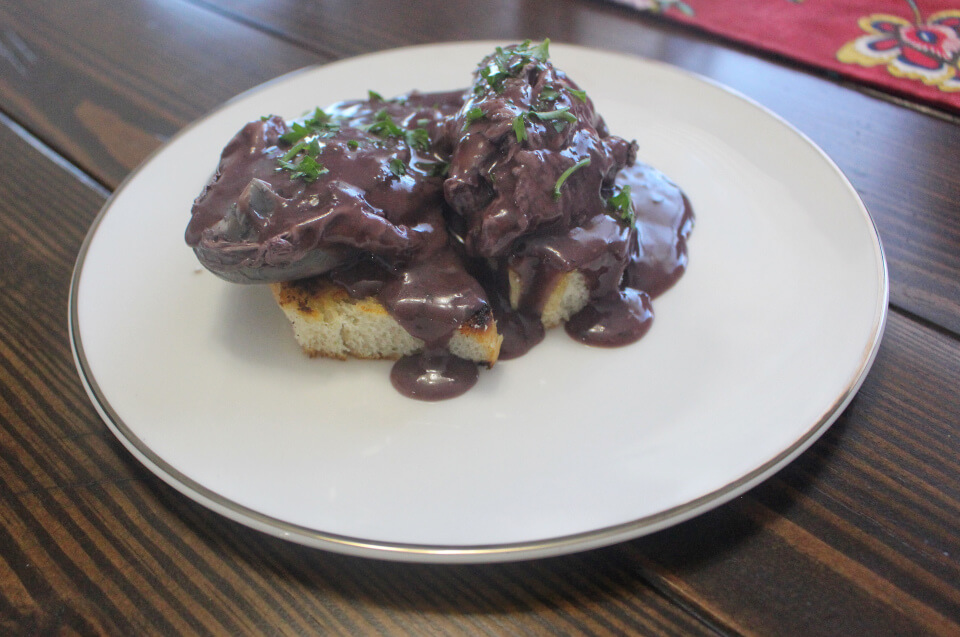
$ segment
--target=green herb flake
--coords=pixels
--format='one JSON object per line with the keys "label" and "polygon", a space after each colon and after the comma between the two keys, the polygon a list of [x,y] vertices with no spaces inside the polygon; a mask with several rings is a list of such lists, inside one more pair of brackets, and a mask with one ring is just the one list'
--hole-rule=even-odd
{"label": "green herb flake", "polygon": [[549,57],[549,46],[550,42],[549,38],[545,38],[540,44],[529,50],[530,57],[542,62],[547,60]]}
{"label": "green herb flake", "polygon": [[380,93],[372,90],[368,90],[368,96],[370,101],[385,101],[383,97]]}
{"label": "green herb flake", "polygon": [[292,159],[307,146],[305,142],[298,142],[281,157],[279,161],[282,162],[288,162]]}
{"label": "green herb flake", "polygon": [[554,101],[558,98],[560,94],[558,90],[551,86],[545,86],[541,91],[539,95],[539,100],[543,102],[550,102]]}
{"label": "green herb flake", "polygon": [[446,177],[449,169],[449,163],[444,161],[437,161],[433,162],[416,162],[414,165],[420,170],[430,176],[437,177]]}
{"label": "green herb flake", "polygon": [[356,140],[349,140],[347,143],[348,148],[352,150],[356,150],[359,146],[359,142]]}
{"label": "green herb flake", "polygon": [[534,61],[543,63],[549,58],[549,39],[546,39],[538,45],[531,47],[531,40],[526,40],[513,48],[507,49],[497,46],[486,65],[478,71],[479,78],[473,88],[475,94],[480,95],[489,87],[498,94],[503,92],[505,80],[518,75],[524,66]]}
{"label": "green herb flake", "polygon": [[576,116],[569,112],[569,106],[551,111],[543,112],[535,112],[534,114],[540,119],[545,121],[554,120],[569,122],[576,122],[577,120]]}
{"label": "green herb flake", "polygon": [[314,181],[322,174],[329,172],[323,165],[311,156],[305,155],[297,165],[298,172],[294,173],[293,177],[302,177],[305,181],[310,182]]}
{"label": "green herb flake", "polygon": [[281,135],[279,139],[286,144],[293,144],[310,136],[321,136],[326,137],[336,132],[340,127],[340,123],[332,120],[331,116],[321,109],[318,106],[311,115],[302,122],[294,122],[288,131]]}
{"label": "green herb flake", "polygon": [[[508,69],[504,66],[501,66],[506,63],[498,58],[494,58],[490,65],[480,69],[479,73],[482,80],[499,95],[503,90],[503,82],[511,76]],[[482,93],[484,89],[482,82],[475,87],[475,93]]]}
{"label": "green herb flake", "polygon": [[406,167],[402,159],[395,157],[390,160],[389,164],[389,168],[392,173],[396,176],[401,176],[406,174]]}
{"label": "green herb flake", "polygon": [[[279,170],[286,170],[291,173],[290,178],[294,179],[301,178],[308,182],[314,181],[321,175],[329,171],[317,159],[322,149],[319,138],[314,137],[308,141],[302,139],[295,144],[278,159]],[[298,162],[293,160],[302,154]]]}
{"label": "green herb flake", "polygon": [[299,123],[296,122],[291,125],[290,130],[280,136],[281,141],[288,144],[293,144],[310,134],[310,129]]}
{"label": "green herb flake", "polygon": [[543,121],[551,121],[555,129],[559,134],[566,127],[567,123],[576,122],[577,120],[576,116],[569,112],[569,106],[551,111],[543,112],[537,112],[531,113]]}
{"label": "green herb flake", "polygon": [[305,122],[308,126],[315,127],[323,126],[331,123],[331,116],[319,107],[316,107],[312,115]]}
{"label": "green herb flake", "polygon": [[635,224],[635,211],[631,195],[631,187],[628,185],[620,189],[618,193],[607,200],[608,206],[619,215],[620,220],[624,221],[630,225]]}
{"label": "green herb flake", "polygon": [[590,158],[584,158],[565,170],[558,179],[554,187],[553,193],[555,199],[559,199],[561,195],[560,189],[568,178],[575,172],[581,168],[590,164]]}
{"label": "green herb flake", "polygon": [[570,88],[568,91],[582,102],[586,103],[586,91],[578,89],[574,89]]}
{"label": "green herb flake", "polygon": [[290,179],[302,178],[307,182],[313,182],[321,175],[330,171],[313,157],[309,155],[305,155],[296,163],[281,159],[279,163],[282,168],[291,171]]}
{"label": "green herb flake", "polygon": [[381,109],[374,117],[374,122],[366,126],[366,130],[372,134],[382,137],[402,137],[405,131],[395,123],[390,115],[385,109]]}
{"label": "green herb flake", "polygon": [[428,132],[424,127],[406,131],[406,140],[409,146],[423,152],[429,151],[430,147],[430,140]]}
{"label": "green herb flake", "polygon": [[485,116],[485,115],[481,108],[476,106],[467,111],[465,118],[465,122],[463,128],[464,130],[472,124]]}
{"label": "green herb flake", "polygon": [[512,127],[518,142],[522,142],[527,139],[525,113],[520,113],[512,120]]}

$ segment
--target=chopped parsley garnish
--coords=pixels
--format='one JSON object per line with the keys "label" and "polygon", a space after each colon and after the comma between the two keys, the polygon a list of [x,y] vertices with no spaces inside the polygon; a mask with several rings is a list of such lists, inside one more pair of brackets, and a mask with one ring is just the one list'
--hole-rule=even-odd
{"label": "chopped parsley garnish", "polygon": [[390,171],[395,175],[399,177],[406,174],[406,167],[402,159],[395,157],[390,160],[389,165]]}
{"label": "chopped parsley garnish", "polygon": [[561,195],[560,189],[567,179],[575,172],[581,168],[590,164],[590,158],[584,158],[565,170],[560,176],[555,184],[553,193],[555,199],[559,199]]}
{"label": "chopped parsley garnish", "polygon": [[479,75],[483,82],[477,84],[474,90],[478,94],[484,91],[483,83],[492,88],[497,94],[503,91],[503,82],[519,70],[516,64],[511,65],[509,56],[502,47],[497,47],[493,55],[489,64],[479,70]]}
{"label": "chopped parsley garnish", "polygon": [[569,112],[569,106],[551,111],[543,112],[533,112],[532,114],[543,121],[552,121],[555,129],[558,133],[562,131],[568,122],[576,122],[577,118],[574,114]]}
{"label": "chopped parsley garnish", "polygon": [[373,122],[364,127],[368,132],[381,137],[403,138],[408,145],[422,151],[428,151],[430,147],[430,140],[428,131],[422,127],[411,130],[407,130],[399,126],[385,109],[382,109],[375,114]]}
{"label": "chopped parsley garnish", "polygon": [[298,162],[280,161],[281,167],[292,172],[291,179],[303,178],[307,182],[313,182],[321,175],[330,171],[312,156],[308,155],[304,155]]}
{"label": "chopped parsley garnish", "polygon": [[[561,96],[561,92],[555,87],[547,85],[540,92],[537,101],[538,106],[536,110],[545,110]],[[567,91],[581,102],[586,103],[586,91],[583,90],[566,87]]]}
{"label": "chopped parsley garnish", "polygon": [[512,122],[512,127],[518,142],[521,142],[527,139],[525,116],[525,113],[521,113],[515,117]]}
{"label": "chopped parsley garnish", "polygon": [[628,185],[622,187],[617,194],[611,197],[607,201],[608,205],[614,212],[618,213],[620,220],[624,221],[631,225],[635,224],[635,211],[631,195],[631,187]]}
{"label": "chopped parsley garnish", "polygon": [[525,125],[528,117],[532,116],[546,122],[551,122],[558,133],[561,132],[568,122],[577,122],[576,116],[570,112],[569,106],[545,112],[539,111],[522,112],[512,120],[512,127],[518,142],[524,141],[527,137]]}
{"label": "chopped parsley garnish", "polygon": [[560,94],[558,90],[551,86],[545,86],[541,91],[539,95],[539,100],[543,102],[550,102],[554,101],[558,98]]}
{"label": "chopped parsley garnish", "polygon": [[352,150],[356,150],[359,146],[359,142],[356,140],[349,140],[347,143],[348,148]]}
{"label": "chopped parsley garnish", "polygon": [[466,114],[466,119],[463,128],[464,130],[468,127],[473,123],[484,117],[484,113],[480,107],[475,106],[469,110]]}
{"label": "chopped parsley garnish", "polygon": [[296,165],[297,171],[293,173],[292,178],[302,178],[309,183],[316,180],[322,174],[329,172],[327,168],[313,157],[306,155]]}
{"label": "chopped parsley garnish", "polygon": [[[319,107],[316,107],[311,117],[306,120],[306,125],[313,127],[323,127],[334,123],[331,116]],[[335,125],[339,128],[339,123]]]}
{"label": "chopped parsley garnish", "polygon": [[310,131],[307,127],[299,123],[295,122],[292,125],[290,130],[280,136],[280,140],[288,144],[292,144],[309,135]]}
{"label": "chopped parsley garnish", "polygon": [[374,117],[374,122],[365,127],[368,132],[383,137],[401,137],[404,133],[403,129],[395,123],[390,115],[385,109],[381,109]]}
{"label": "chopped parsley garnish", "polygon": [[428,131],[424,128],[418,128],[406,131],[406,140],[409,146],[418,150],[426,152],[430,150],[430,139]]}
{"label": "chopped parsley garnish", "polygon": [[511,77],[515,77],[523,67],[534,61],[543,62],[549,58],[549,38],[545,40],[536,46],[531,46],[531,41],[527,40],[512,48],[497,47],[486,65],[478,70],[479,80],[474,87],[475,94],[481,94],[489,87],[499,94],[504,90],[504,81]]}
{"label": "chopped parsley garnish", "polygon": [[549,46],[550,42],[549,38],[545,38],[541,43],[531,49],[529,47],[530,41],[528,40],[524,42],[522,46],[528,51],[531,58],[541,61],[546,61],[549,57]]}
{"label": "chopped parsley garnish", "polygon": [[295,145],[282,156],[279,161],[282,162],[287,162],[297,155],[302,150],[306,149],[307,145],[305,142],[300,142]]}
{"label": "chopped parsley garnish", "polygon": [[[309,141],[299,141],[278,159],[279,169],[284,169],[291,172],[290,179],[301,178],[308,182],[314,181],[321,175],[329,171],[317,159],[321,151],[319,139],[315,137]],[[297,156],[303,154],[298,161],[293,161]]]}
{"label": "chopped parsley garnish", "polygon": [[569,106],[551,111],[543,112],[534,112],[533,114],[541,120],[559,120],[569,122],[574,122],[578,120],[575,115],[569,112]]}
{"label": "chopped parsley garnish", "polygon": [[413,165],[430,176],[446,176],[448,172],[449,166],[448,162],[438,160],[433,162],[417,162]]}
{"label": "chopped parsley garnish", "polygon": [[291,125],[290,130],[280,136],[280,140],[288,144],[293,144],[311,135],[326,136],[333,134],[340,129],[340,123],[332,120],[331,116],[318,107],[311,116],[303,121],[303,123],[295,122]]}
{"label": "chopped parsley garnish", "polygon": [[372,90],[368,90],[368,96],[370,101],[385,101],[383,97],[380,93]]}

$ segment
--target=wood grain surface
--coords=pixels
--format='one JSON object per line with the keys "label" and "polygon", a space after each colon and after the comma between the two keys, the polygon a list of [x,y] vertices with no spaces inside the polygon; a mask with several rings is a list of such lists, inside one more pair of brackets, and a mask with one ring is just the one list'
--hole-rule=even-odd
{"label": "wood grain surface", "polygon": [[[715,80],[771,109],[816,142],[847,175],[878,224],[891,272],[893,305],[960,333],[960,253],[955,248],[960,237],[960,216],[955,205],[960,197],[960,178],[955,161],[942,161],[960,153],[960,127],[943,125],[944,116],[918,112],[848,89],[821,78],[694,38],[689,29],[665,28],[661,22],[638,20],[629,12],[599,2],[530,0],[456,4],[441,0],[394,2],[390,11],[376,19],[378,0],[358,0],[342,11],[337,3],[306,5],[295,0],[280,0],[266,4],[252,0],[202,0],[203,5],[215,6],[222,13],[265,28],[322,55],[340,58],[394,47],[464,39],[513,41],[525,38],[545,38],[660,60]],[[369,29],[376,28],[378,37],[370,38]],[[580,79],[587,87],[590,78]]]}
{"label": "wood grain surface", "polygon": [[108,0],[32,0],[28,3],[6,0],[0,4],[0,22],[7,26],[3,33],[3,44],[17,64],[6,63],[0,76],[0,109],[108,188],[112,188],[177,130],[236,94],[286,72],[330,59],[291,45],[248,26],[185,2],[141,1],[115,3]]}
{"label": "wood grain surface", "polygon": [[[116,4],[106,0],[77,0],[68,16],[54,0],[35,0],[28,4],[7,0],[0,1],[0,18],[14,23],[13,32],[32,55],[20,54],[27,71],[0,74],[0,108],[107,187],[112,188],[175,131],[227,99],[273,77],[307,65],[388,48],[442,40],[544,37],[659,59],[726,84],[779,114],[821,146],[847,175],[877,222],[890,268],[893,305],[927,320],[960,332],[960,253],[953,248],[960,237],[960,218],[955,207],[960,191],[956,162],[940,161],[960,149],[960,128],[944,124],[943,119],[907,109],[767,61],[693,39],[688,33],[660,32],[659,26],[626,19],[624,11],[594,2],[558,2],[545,12],[542,2],[500,2],[498,11],[470,9],[468,21],[450,17],[450,2],[392,2],[391,19],[369,20],[361,17],[375,15],[375,0],[351,3],[345,12],[338,3],[269,2],[141,2]],[[53,37],[83,14],[111,16],[108,23],[72,31],[70,40]],[[414,15],[429,15],[461,26],[443,36]],[[228,67],[212,71],[213,58],[230,60]],[[380,38],[364,33],[377,24]],[[92,62],[78,62],[78,49]],[[123,53],[130,50],[143,51],[134,57]],[[62,87],[64,77],[75,78]]]}
{"label": "wood grain surface", "polygon": [[[458,2],[448,0],[327,2],[195,0],[78,0],[72,2],[0,0],[0,178],[0,634],[535,634],[960,635],[960,189],[960,126],[948,116],[903,106],[651,18],[589,0]],[[777,112],[819,144],[847,174],[877,222],[890,267],[892,310],[877,361],[851,406],[813,447],[771,479],[727,505],[660,533],[611,547],[564,557],[508,564],[438,567],[352,558],[301,547],[240,526],[186,499],[140,466],[106,429],[83,390],[72,359],[66,320],[71,271],[84,235],[109,194],[145,157],[189,122],[239,92],[298,67],[408,44],[471,39],[545,38],[660,59],[724,83]]]}

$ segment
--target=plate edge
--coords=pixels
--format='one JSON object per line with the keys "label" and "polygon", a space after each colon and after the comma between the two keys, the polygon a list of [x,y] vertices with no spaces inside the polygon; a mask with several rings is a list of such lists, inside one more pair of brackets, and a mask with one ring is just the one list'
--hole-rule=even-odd
{"label": "plate edge", "polygon": [[425,545],[366,540],[317,531],[265,515],[219,495],[180,473],[145,446],[113,411],[89,370],[79,333],[78,291],[86,254],[103,219],[126,186],[159,154],[212,116],[248,95],[270,85],[313,70],[398,51],[464,46],[497,45],[502,41],[478,40],[462,42],[442,42],[382,50],[327,63],[302,67],[241,92],[188,124],[150,154],[118,186],[93,221],[81,245],[73,270],[68,297],[68,331],[75,364],[85,390],[105,424],[135,458],[175,490],[234,521],[267,534],[308,546],[356,556],[397,561],[443,563],[484,563],[533,559],[593,549],[640,537],[674,525],[718,507],[770,477],[806,450],[833,424],[860,388],[875,360],[885,328],[889,302],[889,275],[881,239],[874,220],[846,176],[826,153],[806,135],[773,111],[738,91],[699,74],[658,61],[627,53],[556,42],[559,47],[620,57],[701,81],[724,93],[740,99],[773,118],[815,150],[843,180],[845,186],[857,202],[872,232],[873,246],[876,254],[880,287],[871,338],[864,349],[859,366],[842,394],[804,435],[777,456],[740,478],[694,500],[647,517],[590,531],[540,540],[488,545]]}

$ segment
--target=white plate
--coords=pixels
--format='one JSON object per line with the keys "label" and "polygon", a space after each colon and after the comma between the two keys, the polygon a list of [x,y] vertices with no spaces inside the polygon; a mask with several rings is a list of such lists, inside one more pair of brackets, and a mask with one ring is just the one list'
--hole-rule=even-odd
{"label": "white plate", "polygon": [[885,323],[888,289],[886,269],[876,229],[849,182],[816,146],[782,120],[730,91],[670,67],[632,57],[554,44],[551,58],[590,93],[614,133],[639,140],[641,159],[665,171],[687,191],[697,212],[688,273],[654,304],[657,317],[649,334],[634,346],[613,350],[589,349],[557,331],[524,358],[498,364],[464,397],[433,404],[402,398],[388,382],[389,363],[316,360],[303,356],[266,288],[227,284],[202,269],[182,239],[191,204],[218,160],[220,149],[244,123],[270,112],[294,118],[315,106],[366,95],[368,88],[390,96],[410,89],[441,90],[467,86],[472,68],[495,44],[470,42],[399,49],[296,72],[240,96],[177,135],[125,182],[97,218],[79,256],[71,291],[70,326],[77,366],[88,392],[108,426],[142,463],[185,495],[242,524],[300,543],[349,554],[415,561],[482,562],[554,555],[606,545],[662,529],[722,504],[768,477],[811,445],[837,417],[860,386],[874,357]]}

